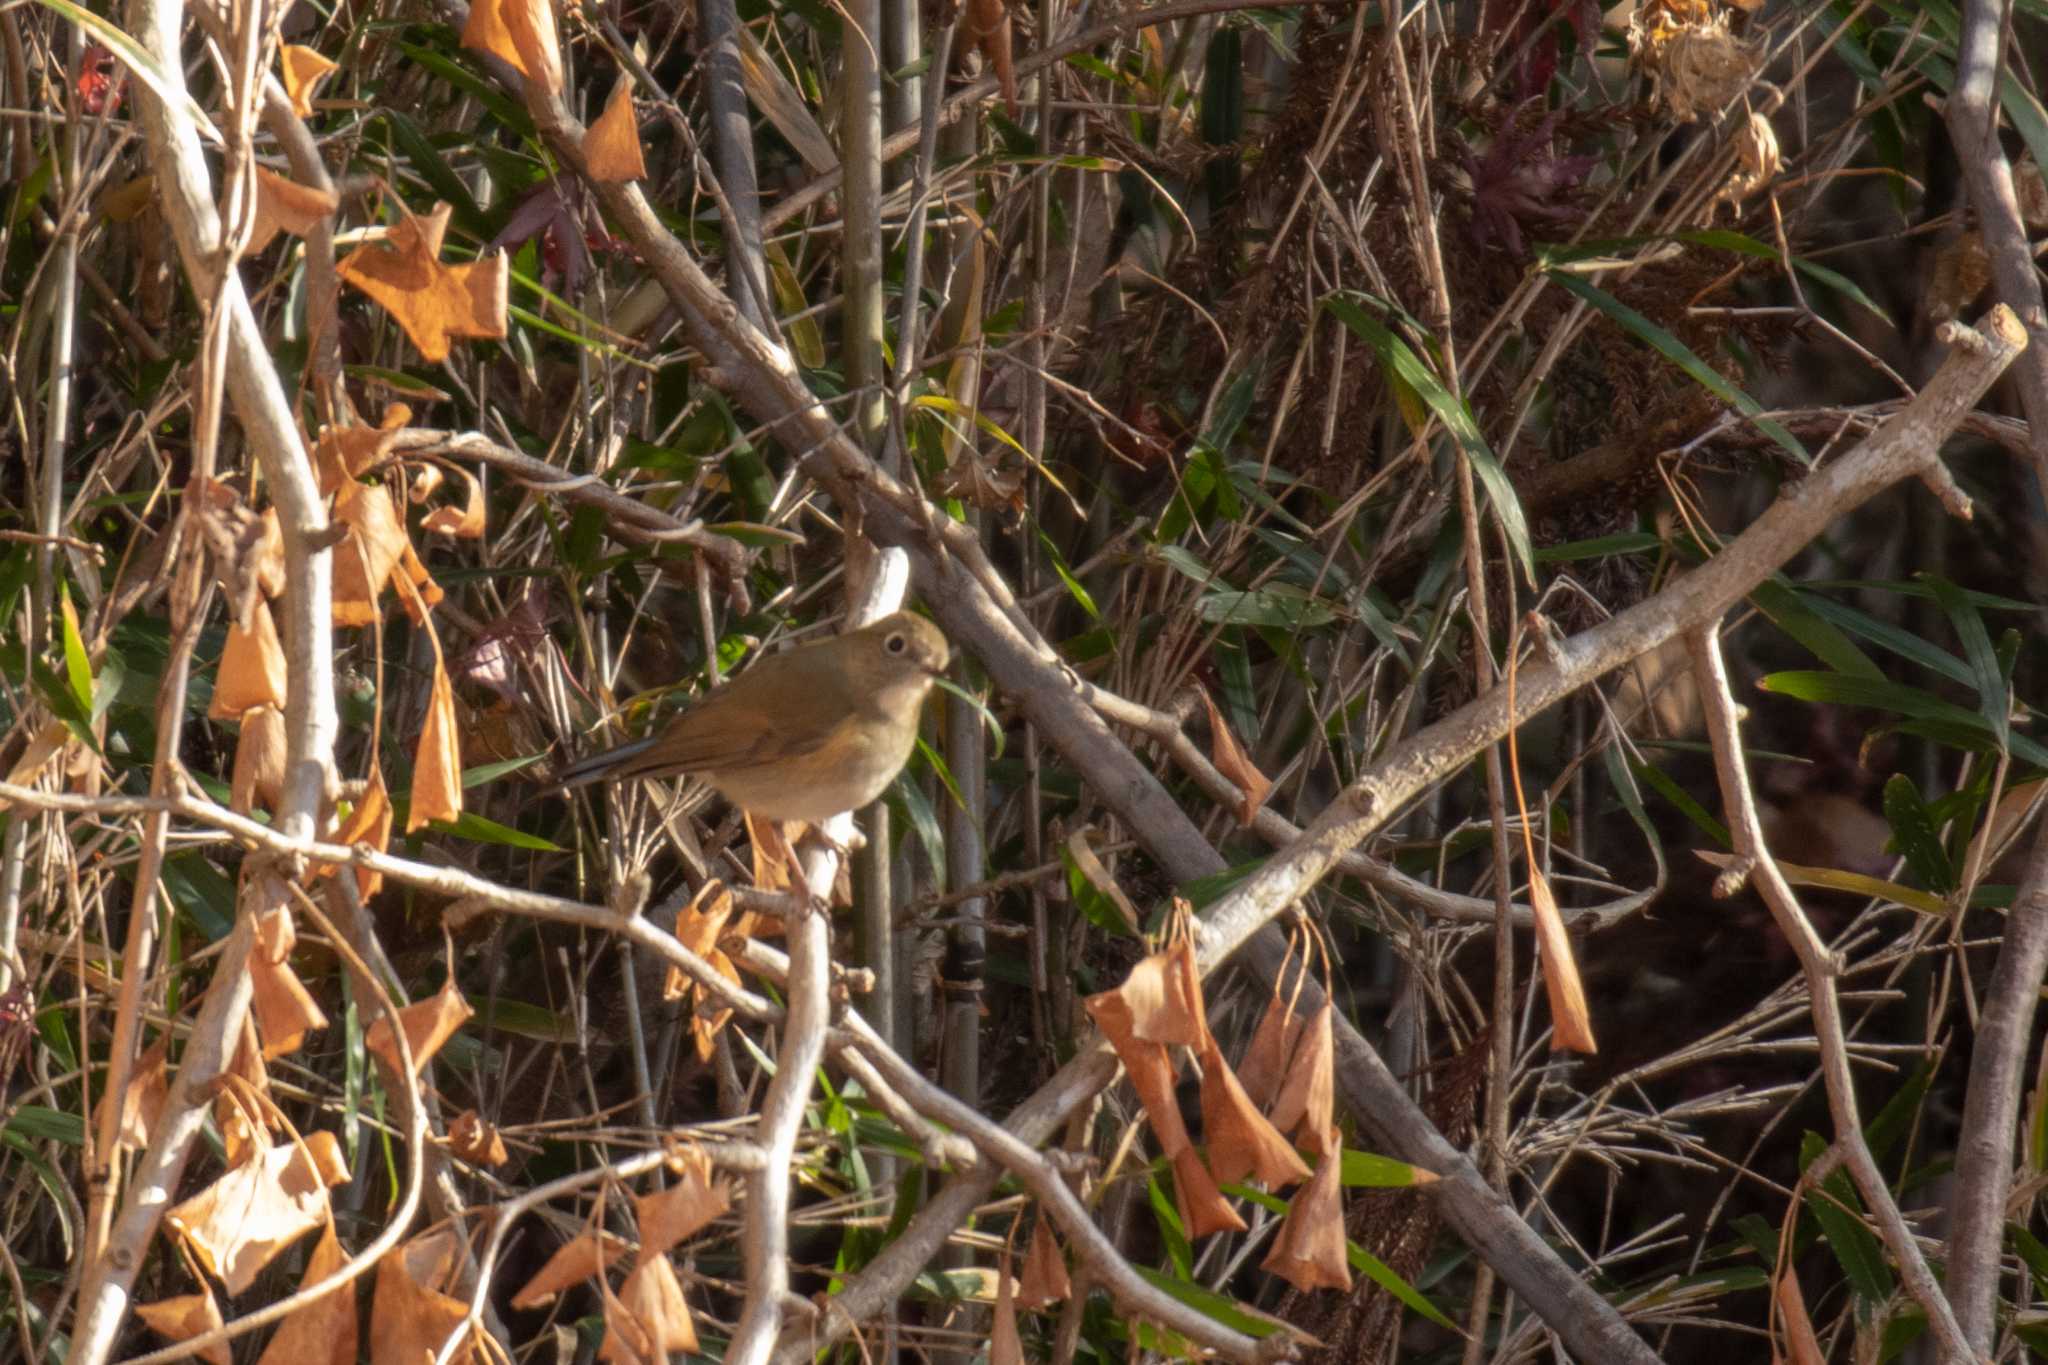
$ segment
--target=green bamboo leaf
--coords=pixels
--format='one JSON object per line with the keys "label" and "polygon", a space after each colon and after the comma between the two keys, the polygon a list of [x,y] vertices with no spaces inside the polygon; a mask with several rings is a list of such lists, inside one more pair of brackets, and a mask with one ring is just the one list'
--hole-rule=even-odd
{"label": "green bamboo leaf", "polygon": [[1346,1187],[1393,1188],[1410,1188],[1428,1184],[1438,1179],[1435,1174],[1396,1159],[1368,1152],[1346,1148],[1342,1150],[1340,1183]]}
{"label": "green bamboo leaf", "polygon": [[1662,541],[1656,534],[1647,532],[1626,532],[1551,546],[1535,551],[1535,560],[1539,563],[1557,563],[1649,552],[1661,547]]}
{"label": "green bamboo leaf", "polygon": [[466,184],[417,124],[399,110],[385,108],[378,112],[391,133],[395,150],[403,154],[413,172],[426,181],[438,198],[452,206],[455,219],[463,231],[482,239],[489,239],[492,230]]}
{"label": "green bamboo leaf", "polygon": [[1654,789],[1682,813],[1699,829],[1724,848],[1732,847],[1732,839],[1725,825],[1709,813],[1699,802],[1660,770],[1646,763],[1636,763],[1630,765],[1638,781]]}
{"label": "green bamboo leaf", "polygon": [[93,709],[93,677],[89,655],[83,639],[79,621],[67,585],[60,584],[59,600],[62,629],[62,651],[65,668],[65,677],[73,700],[82,714],[91,717]]}
{"label": "green bamboo leaf", "polygon": [[[1846,1170],[1837,1169],[1806,1195],[1806,1205],[1820,1225],[1833,1254],[1856,1296],[1868,1305],[1880,1305],[1890,1298],[1894,1284],[1882,1246],[1865,1221],[1863,1205]],[[1819,1134],[1808,1132],[1802,1144],[1801,1169],[1811,1165],[1828,1147]]]}
{"label": "green bamboo leaf", "polygon": [[[427,823],[435,831],[484,843],[541,852],[567,852],[563,848],[546,839],[511,828],[470,811],[464,811],[454,821],[432,820]],[[402,804],[394,800],[394,806]]]}
{"label": "green bamboo leaf", "polygon": [[1807,592],[1804,599],[1811,610],[1848,632],[1912,662],[1940,673],[1957,682],[1969,684],[1974,676],[1967,664],[1917,635],[1821,594]]}
{"label": "green bamboo leaf", "polygon": [[1373,348],[1388,374],[1418,393],[1462,448],[1494,507],[1511,546],[1528,580],[1534,581],[1534,556],[1524,513],[1513,485],[1491,450],[1463,401],[1453,396],[1407,344],[1348,297],[1336,293],[1323,298],[1322,305]]}
{"label": "green bamboo leaf", "polygon": [[1219,1323],[1253,1338],[1263,1338],[1283,1329],[1284,1324],[1190,1281],[1163,1274],[1142,1266],[1133,1266],[1139,1274],[1161,1291]]}
{"label": "green bamboo leaf", "polygon": [[1804,466],[1811,466],[1811,457],[1797,438],[1780,424],[1762,416],[1764,410],[1757,401],[1713,369],[1679,339],[1621,301],[1568,271],[1550,270],[1549,278],[1669,359],[1695,381],[1748,418]]}
{"label": "green bamboo leaf", "polygon": [[1957,586],[1939,575],[1923,573],[1916,576],[1928,585],[1956,630],[1972,673],[1972,680],[1978,694],[1980,712],[1988,722],[2002,749],[2010,746],[2010,712],[2007,681],[1981,615]]}
{"label": "green bamboo leaf", "polygon": [[1976,749],[2006,749],[2032,766],[2048,767],[2048,748],[2010,729],[2002,740],[1981,714],[1944,701],[1923,690],[1899,683],[1817,671],[1788,671],[1768,675],[1757,684],[1763,690],[1801,700],[1872,708],[1906,716],[1907,720],[1894,728],[1911,733],[1925,734],[1960,747]]}
{"label": "green bamboo leaf", "polygon": [[1956,889],[1955,874],[1926,804],[1913,780],[1905,773],[1893,773],[1883,788],[1883,809],[1892,833],[1892,846],[1906,861],[1908,867],[1921,884],[1934,892],[1944,894]]}
{"label": "green bamboo leaf", "polygon": [[1882,670],[1841,630],[1812,609],[1801,594],[1781,575],[1774,575],[1751,591],[1750,600],[1783,631],[1833,669],[1841,673],[1875,679],[1884,678]]}

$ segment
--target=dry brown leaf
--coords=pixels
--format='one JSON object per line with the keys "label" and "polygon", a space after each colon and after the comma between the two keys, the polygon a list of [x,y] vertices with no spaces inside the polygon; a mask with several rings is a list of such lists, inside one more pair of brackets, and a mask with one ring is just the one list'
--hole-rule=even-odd
{"label": "dry brown leaf", "polygon": [[258,165],[255,178],[257,197],[255,218],[248,241],[243,249],[243,256],[253,256],[266,249],[281,231],[303,239],[335,211],[338,201],[334,193],[301,185]]}
{"label": "dry brown leaf", "polygon": [[379,425],[322,426],[315,448],[314,460],[322,493],[331,496],[347,483],[384,464],[397,440],[400,430],[411,420],[411,409],[402,402],[388,405]]}
{"label": "dry brown leaf", "polygon": [[1263,1111],[1269,1110],[1283,1085],[1289,1064],[1298,1045],[1306,1021],[1293,1009],[1291,1000],[1284,998],[1276,991],[1258,1025],[1243,1057],[1238,1074],[1249,1099]]}
{"label": "dry brown leaf", "polygon": [[1148,956],[1134,966],[1123,984],[1116,989],[1129,1011],[1133,1036],[1142,1041],[1200,1047],[1210,1040],[1192,941],[1182,936],[1164,950]]}
{"label": "dry brown leaf", "polygon": [[243,713],[231,781],[230,808],[241,814],[249,814],[258,803],[274,811],[280,800],[286,765],[287,742],[282,712],[275,707],[259,706]]}
{"label": "dry brown leaf", "polygon": [[779,822],[757,817],[751,812],[742,812],[749,837],[755,885],[759,890],[773,892],[789,891],[803,884],[801,865]]}
{"label": "dry brown leaf", "polygon": [[1007,1252],[997,1277],[998,1285],[988,1357],[989,1365],[1024,1365],[1024,1355],[1017,1320],[1017,1308],[1013,1277],[1009,1272]]}
{"label": "dry brown leaf", "polygon": [[[168,1098],[167,1037],[162,1037],[137,1059],[128,1085],[119,1098],[120,1108],[118,1141],[138,1151],[146,1146]],[[113,1095],[102,1096],[101,1104],[112,1102]]]}
{"label": "dry brown leaf", "polygon": [[587,171],[591,179],[601,182],[618,183],[643,179],[646,173],[632,98],[632,80],[629,74],[621,73],[601,115],[586,131],[583,143]]}
{"label": "dry brown leaf", "polygon": [[[353,1283],[336,1287],[285,1317],[255,1365],[356,1365],[359,1332]],[[310,1255],[300,1289],[313,1288],[339,1271],[347,1261],[330,1221]]]}
{"label": "dry brown leaf", "polygon": [[708,958],[717,948],[720,937],[734,908],[734,900],[729,888],[714,877],[701,887],[679,915],[673,934],[680,945],[700,957]]}
{"label": "dry brown leaf", "polygon": [[422,531],[432,534],[445,535],[455,539],[477,540],[482,537],[486,528],[486,504],[481,482],[466,470],[457,469],[457,473],[467,483],[467,495],[464,507],[459,509],[451,505],[443,505],[430,510],[421,522]]}
{"label": "dry brown leaf", "polygon": [[[32,785],[47,765],[72,742],[69,729],[61,720],[51,720],[37,732],[9,772],[6,779],[10,784],[20,786]],[[0,802],[0,810],[8,809],[12,803]]]}
{"label": "dry brown leaf", "polygon": [[617,1293],[618,1302],[640,1325],[652,1343],[657,1363],[674,1353],[697,1353],[699,1340],[678,1279],[667,1256],[644,1253]]}
{"label": "dry brown leaf", "polygon": [[[380,768],[373,767],[362,794],[335,834],[335,841],[352,847],[365,843],[380,852],[387,851],[394,818],[394,814]],[[381,888],[382,874],[372,869],[357,866],[355,871],[361,896],[366,900]],[[323,874],[333,871],[334,864],[322,864],[315,870]]]}
{"label": "dry brown leaf", "polygon": [[210,1186],[166,1212],[165,1222],[182,1236],[202,1265],[221,1280],[229,1295],[238,1295],[249,1287],[265,1266],[293,1243],[328,1219],[328,1202],[324,1185],[314,1181],[284,1179],[289,1168],[301,1160],[296,1143],[283,1143],[268,1148],[256,1159],[233,1167]]}
{"label": "dry brown leaf", "polygon": [[1737,162],[1735,174],[1716,196],[1715,203],[1727,202],[1737,205],[1775,178],[1783,166],[1778,138],[1768,116],[1751,111],[1734,140]]}
{"label": "dry brown leaf", "polygon": [[1326,1288],[1348,1291],[1351,1285],[1345,1234],[1340,1175],[1340,1147],[1335,1130],[1323,1134],[1323,1155],[1311,1180],[1297,1192],[1262,1267],[1282,1277],[1303,1292]]}
{"label": "dry brown leaf", "polygon": [[650,1195],[635,1197],[642,1257],[660,1256],[729,1210],[731,1193],[725,1183],[713,1178],[710,1159],[701,1152],[686,1151],[677,1154],[669,1163],[680,1177],[679,1183]]}
{"label": "dry brown leaf", "polygon": [[1215,1180],[1193,1147],[1189,1146],[1172,1158],[1177,1203],[1186,1234],[1192,1240],[1220,1231],[1245,1231],[1246,1225],[1221,1193]]}
{"label": "dry brown leaf", "polygon": [[[733,1016],[734,1010],[722,1004],[706,1013],[703,1007],[705,996],[700,988],[698,1006],[691,1014],[692,1035],[700,1062],[710,1062],[715,1050],[715,1039],[724,1026]],[[707,958],[708,964],[734,985],[742,985],[739,973],[727,954],[721,950],[714,950]]]}
{"label": "dry brown leaf", "polygon": [[223,1074],[239,1083],[219,1086],[215,1098],[216,1123],[221,1131],[229,1165],[240,1166],[268,1148],[270,1134],[277,1129],[276,1120],[258,1098],[269,1094],[269,1082],[254,1019],[245,1014],[237,1043]]}
{"label": "dry brown leaf", "polygon": [[451,207],[442,203],[427,219],[410,216],[390,231],[385,244],[367,243],[337,264],[337,276],[370,296],[397,320],[427,362],[445,361],[453,338],[501,339],[506,335],[509,265],[502,250],[470,264],[445,264],[438,258]]}
{"label": "dry brown leaf", "polygon": [[600,1282],[604,1311],[605,1333],[597,1353],[597,1359],[616,1365],[664,1365],[664,1358],[657,1350],[651,1329],[639,1320],[611,1290],[608,1284]]}
{"label": "dry brown leaf", "polygon": [[602,1273],[631,1249],[624,1240],[612,1234],[586,1229],[560,1247],[511,1299],[511,1308],[522,1311],[547,1304],[563,1291]]}
{"label": "dry brown leaf", "polygon": [[1205,688],[1201,693],[1207,711],[1212,737],[1212,761],[1217,769],[1239,789],[1240,796],[1237,813],[1241,827],[1250,828],[1272,785],[1271,780],[1262,773],[1244,749]]}
{"label": "dry brown leaf", "polygon": [[1306,1024],[1301,1045],[1294,1054],[1269,1117],[1274,1126],[1283,1133],[1291,1133],[1304,1148],[1321,1153],[1325,1150],[1321,1145],[1334,1120],[1334,1057],[1333,1006],[1327,1001]]}
{"label": "dry brown leaf", "polygon": [[[150,1303],[136,1303],[135,1312],[151,1330],[171,1341],[182,1342],[223,1325],[223,1320],[210,1289],[202,1289],[201,1293],[178,1296]],[[232,1365],[232,1358],[226,1341],[219,1341],[199,1352],[198,1357],[211,1365]]]}
{"label": "dry brown leaf", "polygon": [[324,78],[338,68],[333,62],[311,47],[287,44],[280,47],[279,54],[280,74],[294,112],[303,120],[313,114],[312,101],[314,91]]}
{"label": "dry brown leaf", "polygon": [[445,595],[416,553],[409,539],[402,550],[400,565],[410,589],[401,598],[414,624],[424,623],[428,610],[443,600]]}
{"label": "dry brown leaf", "polygon": [[[370,1317],[370,1365],[426,1365],[435,1360],[444,1341],[467,1318],[467,1303],[446,1293],[457,1254],[456,1232],[445,1226],[395,1247],[379,1261]],[[452,1356],[449,1365],[483,1365],[472,1335],[466,1336]]]}
{"label": "dry brown leaf", "polygon": [[553,7],[549,0],[500,0],[499,15],[520,59],[519,65],[530,81],[537,81],[550,91],[559,90],[562,84],[562,72]]}
{"label": "dry brown leaf", "polygon": [[350,533],[336,546],[333,570],[332,603],[334,624],[341,626],[369,626],[382,619],[378,602],[410,544],[389,491],[381,485],[366,485],[350,480],[334,495],[334,523]]}
{"label": "dry brown leaf", "polygon": [[1086,999],[1082,1002],[1119,1056],[1139,1097],[1164,1155],[1175,1158],[1192,1145],[1175,1096],[1174,1065],[1166,1046],[1134,1038],[1128,1006],[1119,993],[1111,990]]}
{"label": "dry brown leaf", "polygon": [[416,751],[407,831],[413,832],[433,820],[453,821],[462,812],[462,776],[459,731],[451,684],[439,653],[437,640],[434,675],[426,713]]}
{"label": "dry brown leaf", "polygon": [[449,1126],[448,1147],[458,1158],[475,1164],[493,1168],[505,1164],[509,1159],[509,1153],[497,1127],[485,1120],[472,1109],[458,1116]]}
{"label": "dry brown leaf", "polygon": [[1012,58],[1012,25],[1004,0],[967,0],[964,19],[969,36],[997,76],[1007,115],[1014,121],[1019,115],[1016,80]]}
{"label": "dry brown leaf", "polygon": [[331,1188],[345,1183],[352,1177],[338,1136],[325,1129],[302,1135],[300,1145],[303,1149],[286,1169],[283,1178],[286,1188],[295,1191],[303,1187],[321,1186]]}
{"label": "dry brown leaf", "polygon": [[1593,1056],[1598,1051],[1583,986],[1568,933],[1546,877],[1539,868],[1531,867],[1530,895],[1539,955],[1553,1021],[1552,1051],[1570,1050]]}
{"label": "dry brown leaf", "polygon": [[[415,1074],[474,1012],[457,989],[451,976],[433,998],[400,1008],[399,1015],[412,1055]],[[398,1051],[388,1015],[373,1022],[365,1037],[365,1046],[386,1063],[395,1075],[401,1071]]]}
{"label": "dry brown leaf", "polygon": [[469,49],[490,54],[519,70],[522,76],[531,77],[506,26],[501,13],[501,0],[476,0],[471,5],[461,38],[461,45]]}
{"label": "dry brown leaf", "polygon": [[264,1055],[267,1060],[298,1050],[306,1032],[326,1027],[328,1020],[287,961],[296,937],[289,910],[280,907],[261,916],[258,923],[258,951],[251,957],[252,1003],[260,1035],[264,1040]]}
{"label": "dry brown leaf", "polygon": [[1203,1052],[1201,1094],[1204,1133],[1210,1170],[1219,1183],[1233,1183],[1252,1175],[1269,1190],[1276,1190],[1308,1178],[1311,1172],[1293,1147],[1253,1104],[1212,1039]]}
{"label": "dry brown leaf", "polygon": [[1048,1219],[1041,1212],[1036,1219],[1017,1287],[1017,1303],[1020,1308],[1037,1309],[1067,1299],[1072,1293],[1071,1282],[1063,1256]]}
{"label": "dry brown leaf", "polygon": [[236,720],[254,706],[268,706],[281,710],[286,704],[286,663],[274,619],[266,601],[258,600],[252,615],[252,628],[246,631],[231,621],[218,670],[213,697],[208,709],[209,720]]}

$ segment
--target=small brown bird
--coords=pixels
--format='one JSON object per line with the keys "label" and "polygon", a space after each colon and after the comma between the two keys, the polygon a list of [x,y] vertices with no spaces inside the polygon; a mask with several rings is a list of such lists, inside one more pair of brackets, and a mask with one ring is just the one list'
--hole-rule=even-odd
{"label": "small brown bird", "polygon": [[602,779],[659,778],[690,772],[734,804],[766,820],[820,822],[879,798],[907,761],[915,743],[922,702],[950,660],[949,644],[934,624],[908,612],[897,612],[864,628],[765,657],[676,717],[658,734],[584,758],[564,769],[561,785],[575,786]]}

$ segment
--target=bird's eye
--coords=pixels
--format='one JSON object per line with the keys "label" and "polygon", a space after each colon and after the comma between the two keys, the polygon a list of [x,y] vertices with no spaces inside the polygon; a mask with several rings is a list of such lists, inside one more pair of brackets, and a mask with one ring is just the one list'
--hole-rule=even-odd
{"label": "bird's eye", "polygon": [[901,655],[906,651],[908,644],[906,637],[900,634],[892,634],[885,639],[885,650],[893,655]]}

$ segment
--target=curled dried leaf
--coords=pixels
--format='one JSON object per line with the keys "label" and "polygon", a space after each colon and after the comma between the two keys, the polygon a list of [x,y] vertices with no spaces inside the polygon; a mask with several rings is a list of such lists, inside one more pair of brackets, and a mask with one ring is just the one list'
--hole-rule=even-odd
{"label": "curled dried leaf", "polygon": [[728,1211],[731,1193],[725,1183],[714,1178],[709,1158],[700,1151],[684,1150],[668,1163],[680,1178],[676,1185],[635,1200],[643,1257],[664,1255],[667,1251]]}
{"label": "curled dried leaf", "polygon": [[1063,1256],[1048,1219],[1041,1212],[1036,1218],[1017,1289],[1017,1305],[1026,1309],[1037,1309],[1069,1298],[1072,1291],[1071,1282]]}
{"label": "curled dried leaf", "polygon": [[1239,789],[1240,797],[1237,812],[1240,826],[1250,828],[1273,783],[1261,772],[1240,743],[1205,688],[1201,693],[1206,708],[1212,735],[1212,760],[1218,770]]}
{"label": "curled dried leaf", "polygon": [[672,1353],[697,1353],[699,1340],[680,1285],[667,1256],[644,1254],[619,1290],[617,1302],[637,1321],[654,1347],[654,1361],[663,1361]]}
{"label": "curled dried leaf", "polygon": [[1590,1013],[1570,938],[1546,877],[1539,868],[1531,868],[1530,892],[1536,939],[1553,1021],[1552,1051],[1569,1050],[1593,1056],[1598,1050],[1590,1019]]}
{"label": "curled dried leaf", "polygon": [[1190,1145],[1172,1158],[1177,1204],[1187,1236],[1194,1240],[1219,1231],[1245,1231],[1246,1225],[1221,1193],[1214,1178]]}
{"label": "curled dried leaf", "polygon": [[625,1241],[609,1233],[586,1229],[560,1247],[511,1299],[511,1307],[523,1311],[541,1306],[551,1301],[564,1290],[602,1273],[631,1249]]}
{"label": "curled dried leaf", "polygon": [[509,262],[501,251],[469,264],[445,264],[438,258],[451,207],[442,203],[427,219],[410,216],[389,232],[385,244],[366,243],[337,264],[337,276],[374,299],[400,324],[426,361],[437,364],[449,355],[451,341],[458,338],[503,339],[508,323]]}
{"label": "curled dried leaf", "polygon": [[1297,1192],[1263,1265],[1304,1292],[1325,1288],[1348,1291],[1351,1287],[1340,1183],[1340,1148],[1335,1131],[1327,1131],[1320,1145],[1324,1153],[1311,1180]]}
{"label": "curled dried leaf", "polygon": [[[399,1017],[411,1052],[415,1074],[474,1012],[457,989],[451,977],[434,997],[400,1008]],[[394,1074],[400,1071],[399,1055],[390,1021],[387,1015],[378,1019],[365,1034],[365,1046],[387,1064]]]}
{"label": "curled dried leaf", "polygon": [[452,688],[436,642],[435,668],[425,717],[416,751],[407,831],[412,832],[435,820],[453,821],[462,811],[462,780],[459,726],[455,710]]}
{"label": "curled dried leaf", "polygon": [[606,183],[618,183],[646,178],[646,172],[632,99],[632,79],[623,72],[616,82],[601,116],[586,129],[583,146],[588,173],[593,180]]}
{"label": "curled dried leaf", "polygon": [[1272,1191],[1308,1178],[1311,1172],[1295,1150],[1253,1104],[1212,1040],[1203,1053],[1201,1095],[1204,1133],[1211,1172],[1222,1183],[1238,1182],[1251,1175]]}
{"label": "curled dried leaf", "polygon": [[[359,1332],[352,1284],[336,1287],[287,1315],[260,1356],[257,1365],[355,1365]],[[329,1221],[309,1258],[300,1289],[311,1289],[338,1273],[348,1260]]]}
{"label": "curled dried leaf", "polygon": [[[455,1232],[446,1225],[393,1248],[379,1261],[370,1317],[370,1359],[375,1362],[428,1362],[436,1359],[443,1343],[467,1318],[468,1303],[447,1293],[459,1251]],[[448,1365],[483,1365],[472,1335],[465,1335]]]}
{"label": "curled dried leaf", "polygon": [[280,75],[294,112],[302,119],[313,115],[312,98],[318,86],[329,74],[338,69],[337,65],[314,48],[286,43],[279,48]]}
{"label": "curled dried leaf", "polygon": [[[223,1325],[223,1319],[210,1289],[203,1289],[200,1293],[173,1297],[149,1303],[136,1303],[135,1312],[151,1330],[171,1341],[182,1342],[201,1335]],[[225,1341],[218,1341],[198,1352],[199,1358],[211,1365],[232,1365],[232,1358]]]}
{"label": "curled dried leaf", "polygon": [[467,1110],[450,1125],[448,1135],[449,1148],[457,1157],[478,1165],[495,1168],[509,1161],[509,1152],[497,1127],[485,1120],[473,1110]]}
{"label": "curled dried leaf", "polygon": [[181,1235],[202,1265],[221,1279],[230,1295],[240,1295],[272,1260],[305,1234],[328,1220],[326,1187],[317,1181],[286,1179],[290,1167],[304,1165],[297,1144],[287,1142],[269,1147],[255,1159],[235,1166],[199,1193],[166,1212],[164,1221]]}

